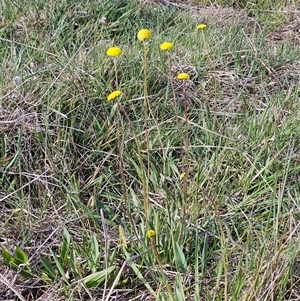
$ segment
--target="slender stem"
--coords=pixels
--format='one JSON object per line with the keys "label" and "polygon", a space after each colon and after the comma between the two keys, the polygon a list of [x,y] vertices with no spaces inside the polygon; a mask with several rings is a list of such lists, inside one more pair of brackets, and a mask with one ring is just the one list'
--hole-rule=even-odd
{"label": "slender stem", "polygon": [[184,101],[183,99],[184,105],[185,124],[185,146],[186,164],[186,169],[185,184],[186,182],[185,189],[185,198],[187,194],[187,184],[189,176],[189,141],[188,122],[188,117],[187,106],[186,87],[186,81],[184,81],[183,84],[183,93]]}
{"label": "slender stem", "polygon": [[[149,142],[148,121],[149,103],[148,96],[148,92],[147,71],[147,51],[146,44],[147,43],[143,42],[144,52],[143,60],[144,80],[144,103],[145,101],[144,110],[144,117],[146,142],[146,146],[145,146],[147,154],[147,177],[149,180],[150,176],[150,159]],[[149,216],[148,215],[148,181],[143,182],[144,198],[144,208],[145,212],[146,228],[148,227]]]}
{"label": "slender stem", "polygon": [[168,282],[167,278],[164,272],[163,267],[162,260],[157,250],[157,248],[154,241],[153,237],[150,238],[151,247],[158,263],[162,274],[165,276],[165,284],[169,293],[170,296],[173,301],[175,301],[174,295],[173,294],[172,289],[169,283]]}
{"label": "slender stem", "polygon": [[116,90],[120,89],[119,88],[118,81],[117,70],[117,66],[116,59],[114,59],[114,67],[115,71],[116,85]]}
{"label": "slender stem", "polygon": [[138,139],[132,122],[124,108],[120,104],[120,107],[131,128],[136,144],[138,154],[138,158],[141,171],[142,182],[143,190],[143,196],[144,206],[145,216],[149,217],[148,216],[148,201],[147,184],[146,177],[144,171],[144,167],[142,157],[142,153],[140,144]]}
{"label": "slender stem", "polygon": [[188,121],[187,105],[186,90],[186,81],[184,81],[183,84],[183,101],[184,105],[185,125],[185,157],[186,155],[185,162],[185,170],[186,174],[184,178],[183,188],[184,198],[182,202],[182,209],[181,207],[182,219],[180,235],[182,237],[184,233],[185,218],[186,212],[186,205],[188,197],[188,192],[189,172],[189,142]]}
{"label": "slender stem", "polygon": [[169,73],[169,78],[172,92],[174,104],[174,108],[176,120],[177,130],[179,136],[180,142],[180,149],[181,157],[183,157],[183,143],[182,132],[180,129],[180,127],[178,115],[177,103],[175,91],[173,82],[172,78],[171,67],[171,61],[169,52],[167,50],[168,71]]}
{"label": "slender stem", "polygon": [[[124,165],[122,153],[121,140],[120,130],[121,110],[125,117],[129,122],[132,128],[133,134],[135,138],[139,155],[139,159],[141,157],[140,154],[140,147],[137,140],[135,131],[134,130],[130,119],[123,107],[119,102],[117,105],[117,112],[118,116],[117,129],[118,142],[119,164],[120,172],[121,176],[123,199],[127,212],[128,217],[133,230],[135,234],[137,239],[141,242],[139,238],[139,236],[136,230],[135,224],[133,220],[131,215],[129,203],[127,201],[126,181],[124,171]],[[144,172],[142,178],[143,184],[144,182]],[[140,164],[142,164],[141,161],[140,159]]]}
{"label": "slender stem", "polygon": [[[125,185],[124,166],[123,161],[121,139],[120,122],[121,116],[120,111],[120,107],[119,109],[120,104],[118,102],[117,105],[117,143],[119,159],[119,166],[121,178],[122,191],[124,204],[129,211],[129,207],[127,205],[127,198]],[[128,213],[130,216],[129,212]]]}

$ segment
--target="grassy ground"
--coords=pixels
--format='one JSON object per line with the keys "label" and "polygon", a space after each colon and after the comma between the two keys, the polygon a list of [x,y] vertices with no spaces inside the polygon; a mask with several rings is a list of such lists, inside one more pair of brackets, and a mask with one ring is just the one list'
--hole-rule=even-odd
{"label": "grassy ground", "polygon": [[[0,1],[0,184],[0,240],[3,254],[0,263],[0,299],[35,300],[299,300],[300,247],[299,238],[300,196],[299,39],[300,13],[295,1],[251,1],[219,1],[217,7],[215,1],[144,1],[138,0],[6,1]],[[145,42],[138,41],[137,34],[141,28],[150,28],[153,37]],[[106,50],[112,46],[119,46],[123,53],[115,59],[106,56]],[[108,102],[106,98],[113,90],[122,90],[122,96]],[[165,41],[174,42],[174,48],[164,52],[158,47]],[[177,80],[177,74],[183,72],[191,75],[188,81]],[[208,24],[204,30],[197,30],[198,23]]]}

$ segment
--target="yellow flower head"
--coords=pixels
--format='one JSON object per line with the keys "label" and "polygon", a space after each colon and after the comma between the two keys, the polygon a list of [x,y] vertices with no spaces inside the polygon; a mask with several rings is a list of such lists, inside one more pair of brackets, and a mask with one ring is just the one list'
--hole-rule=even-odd
{"label": "yellow flower head", "polygon": [[147,234],[146,234],[148,238],[151,238],[155,236],[156,234],[157,233],[153,230],[151,230],[147,231]]}
{"label": "yellow flower head", "polygon": [[177,75],[177,79],[182,80],[189,80],[190,79],[190,75],[186,73],[180,73]]}
{"label": "yellow flower head", "polygon": [[119,90],[115,90],[117,91],[114,91],[107,96],[107,101],[109,101],[113,100],[121,95],[123,93]]}
{"label": "yellow flower head", "polygon": [[149,40],[152,36],[151,32],[149,31],[151,30],[146,29],[142,29],[138,32],[137,36],[140,41],[144,41]]}
{"label": "yellow flower head", "polygon": [[160,49],[164,51],[171,49],[174,47],[174,44],[170,42],[165,42],[160,45]]}
{"label": "yellow flower head", "polygon": [[199,24],[197,27],[198,30],[202,30],[206,28],[208,26],[205,24]]}
{"label": "yellow flower head", "polygon": [[117,47],[110,47],[107,51],[107,56],[114,57],[120,56],[122,52],[121,48]]}
{"label": "yellow flower head", "polygon": [[181,181],[185,178],[186,174],[186,172],[184,172],[180,174],[179,179]]}

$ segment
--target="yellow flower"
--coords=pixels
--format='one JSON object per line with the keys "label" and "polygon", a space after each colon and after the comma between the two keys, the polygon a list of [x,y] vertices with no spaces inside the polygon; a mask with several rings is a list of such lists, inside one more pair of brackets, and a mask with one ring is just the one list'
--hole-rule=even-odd
{"label": "yellow flower", "polygon": [[190,79],[190,75],[186,73],[180,73],[177,75],[177,79],[182,80],[189,80]]}
{"label": "yellow flower", "polygon": [[144,41],[149,40],[152,36],[151,32],[149,31],[151,30],[145,29],[141,29],[138,33],[138,35],[137,36],[140,41]]}
{"label": "yellow flower", "polygon": [[167,50],[172,49],[174,46],[174,44],[170,42],[165,42],[160,45],[160,49],[164,51]]}
{"label": "yellow flower", "polygon": [[202,30],[206,28],[208,26],[205,24],[199,24],[197,27],[197,29]]}
{"label": "yellow flower", "polygon": [[117,91],[114,91],[107,96],[107,101],[109,101],[113,100],[121,95],[123,93],[119,90],[115,90]]}
{"label": "yellow flower", "polygon": [[122,52],[122,50],[118,47],[110,47],[107,51],[107,56],[114,57],[120,56]]}
{"label": "yellow flower", "polygon": [[181,182],[183,180],[186,175],[186,172],[184,172],[180,174],[179,179]]}
{"label": "yellow flower", "polygon": [[146,234],[148,238],[151,238],[155,236],[156,234],[157,233],[153,230],[151,230],[147,231],[147,234]]}

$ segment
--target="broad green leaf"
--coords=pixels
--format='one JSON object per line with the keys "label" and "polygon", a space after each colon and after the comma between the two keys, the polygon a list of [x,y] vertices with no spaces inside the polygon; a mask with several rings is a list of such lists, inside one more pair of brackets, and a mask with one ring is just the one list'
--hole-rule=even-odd
{"label": "broad green leaf", "polygon": [[175,287],[174,294],[175,300],[178,301],[184,301],[186,300],[184,296],[184,292],[180,289],[182,288]]}
{"label": "broad green leaf", "polygon": [[2,251],[2,256],[4,260],[5,265],[9,266],[8,267],[12,268],[12,263],[15,263],[15,259],[8,251],[3,248]]}
{"label": "broad green leaf", "polygon": [[28,256],[20,247],[16,247],[16,258],[19,259],[21,263],[27,263],[28,261]]}
{"label": "broad green leaf", "polygon": [[174,251],[176,263],[181,272],[183,272],[185,273],[187,269],[187,265],[186,261],[185,256],[181,248],[177,242],[175,242],[175,247]]}
{"label": "broad green leaf", "polygon": [[77,260],[77,254],[75,249],[71,249],[70,252],[70,256],[69,265],[71,269],[71,270],[74,274],[76,277],[80,278],[80,269],[78,269]]}
{"label": "broad green leaf", "polygon": [[93,235],[91,241],[91,254],[92,260],[89,260],[89,262],[92,273],[96,272],[97,268],[97,265],[98,259],[100,255],[99,249],[99,245],[97,239],[95,235]]}
{"label": "broad green leaf", "polygon": [[65,269],[64,268],[56,256],[52,250],[51,251],[51,252],[53,256],[56,266],[59,272],[64,279],[66,279]]}
{"label": "broad green leaf", "polygon": [[[15,271],[17,271],[23,276],[27,278],[32,278],[32,274],[28,271],[30,271],[30,266],[25,263],[28,261],[28,258],[26,254],[24,252],[25,256],[20,254],[22,253],[18,251],[20,250],[20,247],[19,250],[15,252],[19,254],[16,256],[20,256],[22,259],[12,256],[7,250],[3,249],[2,250],[2,254],[4,261],[5,265],[6,265],[10,268]],[[25,260],[26,260],[26,262],[22,261]]]}
{"label": "broad green leaf", "polygon": [[99,245],[97,239],[95,235],[93,235],[91,241],[91,246],[92,256],[94,263],[96,263],[100,255],[99,249]]}
{"label": "broad green leaf", "polygon": [[56,274],[50,261],[45,257],[41,257],[41,260],[43,265],[45,269],[45,273],[53,280],[56,278]]}
{"label": "broad green leaf", "polygon": [[63,240],[62,247],[60,252],[60,256],[63,264],[64,262],[64,265],[67,261],[68,254],[69,252],[71,237],[67,229],[65,228],[64,227],[63,234]]}
{"label": "broad green leaf", "polygon": [[109,275],[115,268],[115,266],[112,266],[107,269],[100,271],[94,273],[88,276],[83,279],[83,282],[87,287],[88,288],[96,287],[102,283],[105,279],[105,277]]}

